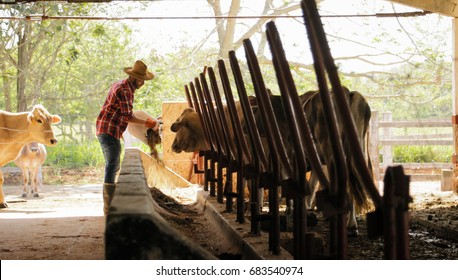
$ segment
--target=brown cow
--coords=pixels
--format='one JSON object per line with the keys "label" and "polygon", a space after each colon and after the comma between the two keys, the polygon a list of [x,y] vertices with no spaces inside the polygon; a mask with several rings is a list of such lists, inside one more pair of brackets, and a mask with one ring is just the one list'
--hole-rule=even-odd
{"label": "brown cow", "polygon": [[41,168],[45,161],[47,156],[46,148],[43,144],[36,142],[31,142],[25,145],[24,145],[18,156],[14,162],[17,166],[21,168],[22,172],[23,180],[23,191],[22,196],[26,197],[28,193],[28,189],[29,179],[30,179],[31,192],[35,198],[39,196],[38,190],[42,185],[42,172]]}
{"label": "brown cow", "polygon": [[205,141],[202,127],[198,113],[192,108],[186,108],[182,113],[178,119],[171,125],[171,131],[176,133],[174,140],[172,144],[172,150],[176,153],[181,153],[182,151],[190,153],[191,152],[195,152],[201,150],[207,150],[208,148]]}
{"label": "brown cow", "polygon": [[[332,159],[328,136],[325,126],[322,106],[317,91],[311,91],[299,96],[310,126],[320,156],[324,162],[330,162]],[[188,108],[183,112],[181,116],[172,126],[172,131],[177,132],[172,148],[176,152],[182,151],[191,152],[198,150],[204,149],[205,143],[199,118],[193,109]],[[369,170],[372,171],[372,167],[368,151],[368,129],[371,115],[370,108],[363,95],[355,91],[350,91],[345,88],[345,92],[347,93],[351,112],[355,121],[359,142],[365,154]],[[349,217],[347,226],[349,230],[349,235],[357,235],[356,212],[360,212],[366,210],[370,207],[370,203],[357,175],[356,167],[353,162],[347,162],[350,168],[348,192],[356,209],[352,209]],[[271,101],[278,124],[286,143],[287,147],[292,147],[291,144],[289,129],[282,106],[281,96],[277,95],[270,95]],[[265,136],[264,131],[258,109],[253,105],[253,110],[260,134]],[[341,131],[345,152],[349,151],[348,146],[353,144],[348,142]],[[288,149],[288,156],[293,156],[293,149]],[[312,181],[316,181],[316,179],[312,170]],[[309,200],[308,203],[310,206],[314,202]],[[266,145],[265,152],[270,151]],[[251,104],[254,105],[254,101],[250,100]],[[290,208],[287,212],[292,212]],[[179,129],[185,126],[185,129]]]}
{"label": "brown cow", "polygon": [[[57,144],[51,125],[58,123],[62,120],[58,115],[52,115],[41,105],[35,105],[30,112],[13,113],[0,110],[0,167],[2,167],[6,164],[15,160],[24,145],[30,142],[38,142],[48,146],[53,146]],[[4,181],[3,174],[0,168],[0,208],[6,208],[7,204],[5,200],[2,186]]]}
{"label": "brown cow", "polygon": [[[312,134],[314,139],[317,150],[321,159],[324,164],[334,161],[331,146],[331,142],[329,138],[329,134],[326,128],[323,109],[318,92],[319,91],[310,91],[300,96],[301,103]],[[369,126],[371,111],[367,101],[361,93],[343,88],[350,106],[350,110],[354,120],[357,132],[359,143],[349,143],[345,136],[344,131],[340,131],[341,138],[345,155],[348,155],[350,145],[360,145],[363,151],[370,172],[373,172],[368,148]],[[371,207],[371,203],[358,175],[357,168],[349,156],[345,156],[349,167],[349,182],[347,189],[351,204],[350,213],[347,225],[349,235],[354,236],[358,235],[356,217],[356,213],[361,213],[366,211]],[[271,101],[282,136],[286,138],[286,143],[287,147],[292,147],[290,138],[289,127],[286,121],[286,117],[283,112],[281,96],[275,95],[270,96]],[[338,126],[340,129],[344,126],[340,123],[342,119],[337,118]],[[294,151],[287,148],[289,156],[293,156]],[[312,169],[312,177],[311,181],[317,182]],[[261,136],[264,133],[263,128],[259,127]],[[255,115],[258,120],[260,115],[256,110]],[[307,201],[310,206],[314,201]],[[314,183],[310,182],[313,187]]]}

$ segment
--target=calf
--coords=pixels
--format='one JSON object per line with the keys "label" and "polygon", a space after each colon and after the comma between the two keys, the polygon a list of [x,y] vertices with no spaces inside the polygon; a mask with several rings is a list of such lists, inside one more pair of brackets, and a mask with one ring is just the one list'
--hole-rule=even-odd
{"label": "calf", "polygon": [[44,145],[37,142],[31,142],[25,145],[24,145],[14,163],[21,168],[22,172],[23,180],[23,191],[22,196],[26,197],[28,193],[28,189],[29,179],[30,179],[31,192],[35,198],[39,196],[38,190],[42,185],[42,166],[46,160],[47,154],[46,149]]}

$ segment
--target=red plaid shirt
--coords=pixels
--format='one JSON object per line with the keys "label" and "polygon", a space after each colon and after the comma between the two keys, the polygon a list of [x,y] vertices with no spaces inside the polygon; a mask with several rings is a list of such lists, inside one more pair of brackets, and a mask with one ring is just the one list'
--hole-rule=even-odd
{"label": "red plaid shirt", "polygon": [[97,118],[96,127],[96,135],[103,134],[108,134],[118,139],[120,139],[128,124],[128,120],[132,119],[133,113],[133,105],[135,88],[127,79],[114,83],[110,90],[103,106]]}

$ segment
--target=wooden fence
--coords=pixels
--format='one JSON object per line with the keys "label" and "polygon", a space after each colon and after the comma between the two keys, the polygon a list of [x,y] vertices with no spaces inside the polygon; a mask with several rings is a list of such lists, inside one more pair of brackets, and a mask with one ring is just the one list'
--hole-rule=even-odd
{"label": "wooden fence", "polygon": [[[371,120],[371,130],[370,143],[369,147],[376,178],[383,180],[384,172],[388,166],[397,164],[393,160],[393,147],[401,145],[407,146],[418,145],[426,145],[453,146],[453,133],[451,120],[417,121],[393,121],[391,112],[384,112],[380,121],[379,118],[379,112],[373,110]],[[431,169],[428,173],[411,174],[411,181],[418,181],[441,180],[441,175],[439,171],[443,169],[452,169],[451,159],[450,162],[440,163],[401,163],[407,169]],[[446,128],[441,130],[445,130],[446,133],[424,133],[412,135],[396,135],[394,132],[396,128]]]}

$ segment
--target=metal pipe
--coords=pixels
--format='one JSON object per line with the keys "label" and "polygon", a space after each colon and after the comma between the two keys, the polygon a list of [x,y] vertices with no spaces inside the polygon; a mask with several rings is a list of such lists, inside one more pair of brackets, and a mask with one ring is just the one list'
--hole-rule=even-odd
{"label": "metal pipe", "polygon": [[[331,54],[322,23],[319,16],[315,1],[313,0],[304,0],[300,3],[304,12],[304,21],[308,21],[316,34],[317,41],[316,44],[320,47],[323,57],[323,63],[326,68],[330,82],[333,88],[335,101],[340,105],[338,108],[339,118],[343,119],[342,123],[347,136],[350,143],[358,143],[358,139],[354,122],[349,108],[348,103],[343,91],[335,64]],[[382,200],[380,195],[369,170],[360,145],[350,145],[351,150],[348,156],[360,167],[356,170],[373,202],[377,208],[382,206]]]}

